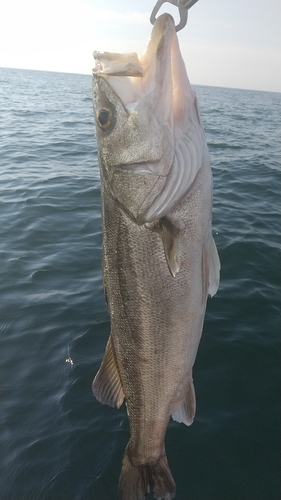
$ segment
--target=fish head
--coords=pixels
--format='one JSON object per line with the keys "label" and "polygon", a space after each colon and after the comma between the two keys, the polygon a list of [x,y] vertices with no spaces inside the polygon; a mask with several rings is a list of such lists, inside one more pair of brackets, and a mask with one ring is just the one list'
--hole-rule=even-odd
{"label": "fish head", "polygon": [[[167,179],[171,177],[176,155],[175,150],[185,131],[187,118],[192,112],[194,104],[194,93],[191,89],[179,48],[173,17],[165,13],[156,20],[146,52],[139,58],[136,53],[120,54],[105,52],[94,52],[96,63],[93,73],[93,86],[94,108],[102,183],[123,210],[139,224],[155,220],[171,209],[176,200],[170,192],[165,194]],[[152,207],[162,197],[161,210]],[[178,182],[176,171],[171,183]]]}

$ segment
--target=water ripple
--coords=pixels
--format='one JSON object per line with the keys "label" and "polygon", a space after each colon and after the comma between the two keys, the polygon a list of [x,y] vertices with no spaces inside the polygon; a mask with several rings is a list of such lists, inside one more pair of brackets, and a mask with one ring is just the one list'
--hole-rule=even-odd
{"label": "water ripple", "polygon": [[[2,69],[1,134],[1,161],[2,205],[0,213],[1,233],[1,430],[0,434],[2,479],[1,500],[107,500],[115,498],[123,451],[130,435],[125,405],[119,411],[97,403],[91,391],[92,380],[101,362],[110,328],[104,297],[101,272],[102,244],[99,170],[92,111],[91,77],[86,76]],[[220,288],[215,298],[209,300],[203,334],[194,370],[197,399],[197,416],[191,429],[171,422],[166,441],[170,464],[177,483],[177,500],[189,498],[204,500],[277,500],[279,496],[279,393],[280,375],[278,351],[280,344],[280,164],[280,117],[281,99],[279,94],[203,87],[196,86],[212,160],[214,180],[213,230],[222,263]]]}

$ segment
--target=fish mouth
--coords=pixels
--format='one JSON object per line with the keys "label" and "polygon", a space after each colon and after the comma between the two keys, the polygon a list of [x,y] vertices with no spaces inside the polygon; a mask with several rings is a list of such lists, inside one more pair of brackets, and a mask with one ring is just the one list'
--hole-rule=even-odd
{"label": "fish mouth", "polygon": [[173,81],[176,75],[173,75],[173,61],[181,54],[177,46],[177,40],[174,20],[172,16],[166,13],[158,17],[153,27],[149,44],[145,53],[139,56],[134,52],[124,54],[107,52],[102,52],[94,51],[94,56],[96,64],[93,72],[94,76],[105,78],[112,89],[121,101],[128,112],[132,113],[143,99],[154,92],[160,86],[159,90],[163,96],[162,108],[168,108],[168,115],[170,112],[174,85]]}

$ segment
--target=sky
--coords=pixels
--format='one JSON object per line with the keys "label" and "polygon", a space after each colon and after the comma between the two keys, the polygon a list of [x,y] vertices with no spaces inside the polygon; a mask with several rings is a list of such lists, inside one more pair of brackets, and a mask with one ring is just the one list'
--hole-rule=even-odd
{"label": "sky", "polygon": [[[7,67],[91,74],[94,63],[92,54],[94,50],[117,52],[144,52],[151,34],[150,14],[157,0],[1,0],[0,11],[0,67]],[[190,80],[192,84],[281,92],[281,0],[199,0],[190,10],[187,26],[179,33],[180,46]],[[159,12],[170,12],[178,22],[177,8],[165,3]]]}

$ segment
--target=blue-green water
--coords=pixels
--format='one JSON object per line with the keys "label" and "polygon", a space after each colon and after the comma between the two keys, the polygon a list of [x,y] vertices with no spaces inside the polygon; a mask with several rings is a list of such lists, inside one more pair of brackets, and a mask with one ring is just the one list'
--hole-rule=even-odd
{"label": "blue-green water", "polygon": [[[1,373],[0,500],[115,500],[123,452],[129,436],[125,405],[119,411],[97,403],[91,391],[91,384],[101,361],[109,331],[109,320],[103,296],[101,272],[101,245],[100,182],[93,119],[90,76],[1,69],[1,78],[1,241],[1,294],[0,365]],[[194,370],[194,380],[197,398],[197,415],[191,428],[171,421],[165,438],[168,460],[177,485],[176,500],[279,500],[281,496],[280,483],[280,195],[280,124],[281,94],[197,86],[197,92],[213,165],[214,185],[213,229],[222,265],[220,289],[215,297],[209,300],[203,334]]]}

